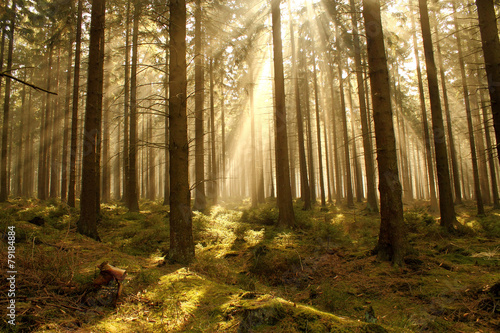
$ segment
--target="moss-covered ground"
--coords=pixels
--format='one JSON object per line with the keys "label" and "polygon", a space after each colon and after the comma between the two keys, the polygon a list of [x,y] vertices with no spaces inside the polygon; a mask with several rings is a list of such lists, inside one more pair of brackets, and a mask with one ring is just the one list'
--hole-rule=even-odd
{"label": "moss-covered ground", "polygon": [[[326,209],[301,210],[300,202],[296,203],[297,226],[292,229],[276,228],[277,211],[272,201],[255,209],[244,203],[227,203],[213,207],[203,213],[193,213],[196,260],[187,267],[165,262],[163,256],[169,246],[168,207],[156,202],[141,202],[140,213],[130,213],[119,203],[103,204],[99,232],[103,242],[97,242],[76,233],[77,211],[56,200],[43,202],[35,200],[17,199],[0,205],[0,254],[0,276],[3,282],[0,286],[0,331],[27,332],[396,332],[492,332],[500,331],[500,212],[490,210],[485,218],[474,217],[474,205],[457,206],[459,221],[467,227],[460,234],[450,235],[440,229],[435,214],[428,213],[425,203],[414,203],[405,207],[408,252],[404,267],[392,267],[389,263],[378,262],[372,251],[377,241],[379,217],[363,210],[361,205],[353,209],[331,206]],[[16,226],[16,326],[7,325],[7,226]],[[114,297],[115,285],[97,291],[92,290],[92,282],[99,273],[97,266],[104,261],[127,271],[123,292],[116,304],[107,300]],[[41,227],[27,221],[40,217],[46,222]]]}

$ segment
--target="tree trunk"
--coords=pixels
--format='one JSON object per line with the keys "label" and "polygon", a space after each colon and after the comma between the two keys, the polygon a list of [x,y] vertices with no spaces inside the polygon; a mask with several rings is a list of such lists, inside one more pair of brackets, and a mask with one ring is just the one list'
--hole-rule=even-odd
{"label": "tree trunk", "polygon": [[275,148],[278,202],[279,215],[278,220],[279,225],[291,227],[295,225],[295,218],[293,208],[290,184],[290,179],[288,153],[285,100],[285,93],[282,52],[280,0],[271,0],[272,25],[273,43],[274,65],[274,75],[276,112],[275,121]]}
{"label": "tree trunk", "polygon": [[82,0],[78,0],[78,5],[77,14],[76,41],[75,60],[73,86],[72,107],[71,141],[70,139],[70,171],[68,193],[68,200],[67,202],[70,207],[75,207],[76,187],[76,163],[77,151],[78,129],[78,114],[79,92],[80,63],[81,55],[81,37],[82,31],[81,27],[82,21]]}
{"label": "tree trunk", "polygon": [[[316,182],[314,162],[313,145],[313,140],[311,120],[310,102],[309,91],[309,80],[307,64],[307,58],[304,50],[302,53],[301,58],[303,70],[303,80],[304,98],[306,125],[307,147],[308,173],[309,171],[309,186],[310,200],[314,205],[316,202]],[[303,37],[301,40],[303,49],[305,49],[305,41]]]}
{"label": "tree trunk", "polygon": [[202,34],[202,15],[201,0],[196,0],[195,17],[195,102],[195,196],[193,210],[202,211],[206,209],[205,178],[205,172],[204,161],[205,157],[204,146],[204,76],[204,60]]}
{"label": "tree trunk", "polygon": [[84,132],[84,136],[82,170],[82,190],[80,204],[80,218],[77,223],[77,231],[82,234],[100,241],[97,229],[98,212],[96,204],[96,198],[99,194],[98,189],[98,184],[100,180],[98,177],[98,162],[97,149],[100,127],[99,123],[102,104],[103,59],[101,55],[104,46],[105,6],[105,0],[93,0],[92,5],[91,23],[89,53],[89,63],[86,106]]}
{"label": "tree trunk", "polygon": [[[25,132],[26,123],[28,119],[26,116],[26,85],[23,85],[21,96],[21,106],[19,132],[18,136],[19,148],[17,152],[17,196],[26,196],[26,187],[25,183],[27,182],[26,172],[28,160],[26,157],[28,149],[28,143],[29,138],[23,139],[26,135],[29,135],[29,130]],[[26,81],[26,72],[24,72],[23,77],[24,81]]]}
{"label": "tree trunk", "polygon": [[431,140],[427,118],[428,120],[425,100],[424,89],[420,64],[420,58],[419,58],[417,41],[416,32],[415,19],[412,14],[412,23],[414,56],[415,56],[418,84],[420,103],[420,109],[421,109],[425,149],[425,154],[427,163],[428,173],[428,181],[430,192],[430,210],[435,212],[438,208],[438,204],[436,191],[435,187],[434,168],[432,161]]}
{"label": "tree trunk", "polygon": [[63,130],[63,151],[61,167],[61,201],[66,201],[67,197],[68,183],[68,156],[69,134],[70,110],[71,92],[70,88],[71,84],[72,64],[73,58],[73,39],[71,38],[69,43],[68,52],[66,83],[65,110]]}
{"label": "tree trunk", "polygon": [[[343,73],[343,59],[340,53],[339,54],[338,69],[341,106],[341,117],[344,146],[345,172],[346,186],[347,206],[353,208],[354,204],[352,186],[352,180],[350,163],[349,142],[347,123],[347,118],[345,102],[344,84]],[[338,13],[336,7],[334,10],[334,23],[336,27],[336,46],[339,53],[342,48],[341,41],[340,26],[338,20]]]}
{"label": "tree trunk", "polygon": [[472,120],[472,113],[470,105],[468,85],[467,84],[465,66],[464,58],[462,49],[462,45],[457,16],[455,3],[452,2],[454,14],[454,23],[459,62],[462,84],[462,89],[464,100],[468,129],[470,149],[471,151],[471,159],[473,171],[474,187],[475,196],[477,205],[478,215],[481,216],[485,215],[481,190],[480,183],[475,139],[474,130],[474,126]]}
{"label": "tree trunk", "polygon": [[186,58],[186,5],[185,0],[171,0],[170,5],[170,23],[169,27],[170,35],[169,99],[170,133],[170,143],[169,147],[170,155],[170,245],[168,256],[171,261],[183,263],[188,263],[192,261],[195,255],[192,228],[192,215],[190,205],[190,195],[188,175],[188,161],[189,149],[187,133],[187,120],[186,107],[187,97]]}
{"label": "tree trunk", "polygon": [[422,33],[424,45],[430,101],[432,117],[432,127],[434,139],[439,192],[439,202],[441,217],[441,225],[450,231],[454,229],[456,222],[455,212],[452,195],[449,171],[445,133],[442,114],[437,75],[437,70],[435,65],[430,26],[427,4],[427,0],[419,0]]}
{"label": "tree trunk", "polygon": [[374,164],[372,144],[370,138],[371,134],[369,130],[369,121],[367,113],[366,96],[363,79],[363,69],[361,61],[361,51],[359,38],[357,13],[354,0],[350,0],[351,20],[352,18],[353,30],[354,57],[356,69],[356,77],[358,89],[358,97],[360,109],[361,125],[363,140],[364,158],[365,162],[367,190],[367,203],[366,210],[373,212],[378,212],[378,201],[376,193],[375,171]]}
{"label": "tree trunk", "polygon": [[217,204],[218,190],[217,183],[217,176],[216,149],[216,141],[215,137],[216,133],[215,128],[215,112],[214,95],[213,62],[213,58],[211,58],[209,67],[210,81],[210,127],[211,149],[211,172],[210,176],[211,180],[211,192],[210,196],[212,200],[213,205]]}
{"label": "tree trunk", "polygon": [[[170,50],[167,43],[165,53],[166,51],[165,62],[165,71],[164,86],[165,96],[164,135],[165,144],[164,155],[164,163],[165,161],[164,170],[165,177],[164,180],[164,198],[163,205],[168,205],[170,202],[170,182],[169,171],[170,167],[169,158],[169,103],[167,102],[169,99],[169,62]],[[168,41],[168,30],[167,32],[166,40]]]}
{"label": "tree trunk", "polygon": [[402,265],[405,252],[405,237],[403,229],[403,217],[402,188],[399,180],[395,137],[392,117],[391,96],[388,70],[386,57],[380,11],[380,0],[363,0],[363,10],[367,39],[368,60],[370,71],[370,79],[374,114],[379,180],[381,222],[379,238],[377,247],[379,260],[391,260],[394,265]]}
{"label": "tree trunk", "polygon": [[[303,209],[307,210],[311,209],[311,201],[309,183],[307,173],[306,157],[304,143],[304,137],[303,118],[301,105],[298,72],[296,64],[297,64],[297,59],[295,45],[295,41],[293,24],[293,20],[290,20],[290,34],[291,42],[292,64],[293,81],[294,89],[295,105],[297,128],[297,135],[299,159],[300,184],[301,192],[301,198],[304,203]],[[290,0],[288,0],[289,15],[291,18]]]}
{"label": "tree trunk", "polygon": [[456,150],[454,140],[449,102],[444,68],[441,53],[440,40],[437,25],[435,25],[434,30],[436,36],[437,44],[437,53],[438,61],[440,69],[440,75],[443,95],[443,99],[446,117],[447,125],[448,142],[449,146],[450,153],[450,157],[452,169],[455,198],[455,204],[462,204],[462,193],[461,188],[460,175],[458,169],[458,164]]}
{"label": "tree trunk", "polygon": [[137,170],[137,85],[138,42],[138,34],[141,5],[140,1],[134,1],[134,19],[133,26],[132,49],[132,59],[130,85],[131,86],[130,95],[130,120],[129,150],[128,167],[127,206],[130,211],[135,212],[139,211],[138,197]]}
{"label": "tree trunk", "polygon": [[484,59],[486,66],[486,70],[493,117],[493,122],[497,144],[497,155],[500,162],[500,90],[499,86],[500,78],[500,44],[498,32],[497,22],[493,0],[476,0],[476,4],[478,12],[479,24],[481,36]]}
{"label": "tree trunk", "polygon": [[316,124],[316,129],[318,150],[319,170],[320,192],[321,206],[324,207],[326,206],[326,200],[324,183],[323,162],[322,154],[321,135],[320,117],[319,108],[319,89],[317,76],[316,61],[316,55],[314,45],[314,40],[312,40],[313,56],[313,74],[315,106]]}
{"label": "tree trunk", "polygon": [[[50,189],[49,198],[55,198],[57,197],[59,174],[59,163],[58,159],[59,155],[59,146],[60,124],[59,96],[59,95],[54,97],[52,101],[51,107],[52,111],[51,118],[51,132],[52,134],[50,144],[51,153],[50,162]],[[60,65],[60,48],[58,50],[55,79],[55,86],[54,88],[56,93],[59,94],[59,87]]]}
{"label": "tree trunk", "polygon": [[[111,171],[110,164],[110,132],[109,130],[111,126],[110,121],[109,112],[110,114],[110,72],[106,71],[104,79],[104,89],[103,94],[104,104],[102,112],[103,112],[102,135],[102,174],[101,178],[102,184],[101,194],[102,198],[102,202],[107,203],[110,199],[111,182],[110,181]],[[111,55],[108,51],[105,57],[105,62],[107,68],[111,60],[110,59]],[[108,39],[109,42],[109,36]]]}
{"label": "tree trunk", "polygon": [[[8,198],[8,183],[10,180],[7,175],[8,170],[7,159],[7,154],[9,123],[10,102],[11,92],[11,78],[6,78],[5,90],[4,109],[2,128],[2,142],[1,151],[0,174],[0,202],[5,202]],[[13,59],[14,38],[16,14],[16,0],[13,0],[11,11],[8,52],[6,72],[11,73]]]}
{"label": "tree trunk", "polygon": [[127,0],[126,21],[125,27],[126,31],[125,43],[124,86],[124,128],[123,161],[124,166],[123,177],[123,201],[128,207],[129,199],[129,156],[130,152],[129,148],[130,138],[129,139],[130,131],[129,123],[130,119],[130,53],[131,49],[130,40],[130,16],[131,0]]}

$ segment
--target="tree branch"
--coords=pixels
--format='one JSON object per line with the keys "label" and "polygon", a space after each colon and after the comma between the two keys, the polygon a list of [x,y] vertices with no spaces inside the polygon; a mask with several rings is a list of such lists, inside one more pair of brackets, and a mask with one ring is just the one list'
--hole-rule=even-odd
{"label": "tree branch", "polygon": [[5,72],[0,72],[0,77],[6,77],[14,80],[30,87],[36,90],[48,93],[54,95],[58,95],[57,93],[53,92],[47,90],[30,83],[27,82],[13,76]]}

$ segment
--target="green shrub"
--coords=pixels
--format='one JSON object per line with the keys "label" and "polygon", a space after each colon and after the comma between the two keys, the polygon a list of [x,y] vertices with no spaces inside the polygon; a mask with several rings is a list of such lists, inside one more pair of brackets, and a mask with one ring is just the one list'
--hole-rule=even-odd
{"label": "green shrub", "polygon": [[488,237],[496,238],[500,237],[500,218],[497,214],[493,214],[482,218],[479,218],[479,225],[480,223],[482,229],[484,230]]}
{"label": "green shrub", "polygon": [[257,208],[250,209],[243,211],[243,213],[240,220],[243,222],[260,224],[267,225],[275,225],[278,220],[278,215],[279,213],[277,207],[274,205],[267,204],[261,206]]}

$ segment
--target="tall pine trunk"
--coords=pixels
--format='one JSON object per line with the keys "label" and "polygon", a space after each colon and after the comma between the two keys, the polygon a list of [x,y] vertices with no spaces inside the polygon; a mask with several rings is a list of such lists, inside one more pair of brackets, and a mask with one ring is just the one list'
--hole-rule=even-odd
{"label": "tall pine trunk", "polygon": [[100,125],[102,106],[103,57],[101,56],[104,46],[105,8],[105,0],[93,0],[92,5],[91,23],[89,53],[89,63],[84,133],[82,171],[82,190],[80,202],[80,218],[77,223],[77,231],[82,234],[98,240],[100,240],[97,230],[97,222],[99,217],[99,213],[96,203],[96,199],[99,195],[98,148]]}
{"label": "tall pine trunk", "polygon": [[138,197],[137,172],[137,92],[137,74],[138,52],[138,37],[139,21],[141,6],[140,1],[134,1],[134,19],[133,26],[132,49],[132,59],[130,85],[130,124],[129,128],[130,132],[129,139],[128,177],[127,196],[127,206],[130,211],[134,212],[139,211]]}
{"label": "tall pine trunk", "polygon": [[205,210],[206,206],[205,181],[205,176],[204,161],[205,157],[204,150],[204,103],[204,72],[203,68],[204,64],[203,46],[202,39],[202,15],[201,0],[196,0],[195,17],[195,186],[195,196],[193,210],[201,211]]}
{"label": "tall pine trunk", "polygon": [[362,134],[366,175],[367,197],[367,210],[373,212],[378,212],[378,201],[376,193],[375,173],[372,144],[370,138],[371,134],[369,130],[366,100],[366,91],[364,87],[363,76],[363,69],[361,61],[361,55],[360,40],[358,30],[358,22],[354,0],[350,0],[351,19],[353,26],[353,33],[354,55],[356,73],[356,77],[358,89],[358,97],[360,109],[361,125]]}
{"label": "tall pine trunk", "polygon": [[[10,180],[7,175],[8,170],[7,159],[7,154],[9,123],[10,102],[11,92],[11,79],[7,77],[5,87],[5,95],[3,111],[2,136],[1,154],[0,171],[0,202],[5,202],[8,198],[8,183]],[[14,38],[16,13],[16,0],[13,0],[12,4],[10,22],[9,40],[6,71],[10,74],[12,67],[13,58]]]}
{"label": "tall pine trunk", "polygon": [[435,185],[434,168],[432,161],[431,139],[429,131],[427,112],[425,101],[424,89],[421,70],[416,34],[415,19],[412,14],[412,28],[413,34],[412,34],[414,53],[415,58],[419,93],[419,98],[422,120],[424,139],[425,154],[428,171],[428,181],[430,193],[430,210],[435,212],[438,208],[438,203]]}
{"label": "tall pine trunk", "polygon": [[295,219],[293,207],[290,183],[290,179],[288,155],[288,143],[286,123],[285,92],[282,50],[281,27],[280,0],[271,0],[272,27],[273,43],[274,66],[275,100],[276,105],[275,110],[275,147],[278,207],[279,211],[278,222],[279,225],[291,227],[295,225]]}
{"label": "tall pine trunk", "polygon": [[81,37],[82,31],[81,27],[82,21],[82,11],[83,7],[82,2],[84,0],[79,0],[78,3],[77,16],[75,62],[74,71],[72,105],[72,119],[71,128],[70,151],[70,164],[69,169],[70,169],[68,193],[68,200],[67,202],[70,207],[75,207],[76,189],[76,163],[77,151],[78,129],[78,114],[79,92],[80,65],[81,53]]}
{"label": "tall pine trunk", "polygon": [[403,226],[402,188],[399,179],[395,136],[392,116],[391,95],[383,32],[380,11],[380,0],[363,0],[363,10],[367,39],[368,60],[370,71],[370,78],[373,107],[374,111],[375,131],[379,177],[380,206],[381,222],[379,238],[377,247],[379,260],[390,260],[397,265],[402,265],[405,252],[405,244]]}
{"label": "tall pine trunk", "polygon": [[471,154],[471,159],[473,171],[474,186],[474,190],[478,213],[478,215],[485,215],[479,176],[478,160],[477,156],[475,138],[473,121],[472,120],[472,112],[470,104],[469,93],[466,76],[464,56],[462,49],[462,45],[455,3],[453,3],[455,33],[458,52],[458,58],[462,83],[462,89],[466,113]]}
{"label": "tall pine trunk", "polygon": [[186,105],[187,101],[186,52],[186,0],[170,0],[170,22],[169,26],[170,36],[169,92],[170,142],[169,141],[170,163],[170,246],[168,256],[171,261],[183,263],[188,263],[192,261],[195,255],[192,228],[192,215],[190,205],[190,194],[188,172],[189,143],[188,142]]}
{"label": "tall pine trunk", "polygon": [[439,193],[439,202],[441,217],[441,225],[450,231],[454,229],[456,222],[450,179],[447,151],[445,133],[440,99],[436,65],[435,63],[427,4],[427,0],[419,0],[420,15],[425,57],[432,118],[432,128],[434,140]]}
{"label": "tall pine trunk", "polygon": [[493,0],[476,0],[482,44],[484,59],[486,66],[486,71],[488,79],[488,85],[491,103],[493,118],[493,122],[497,145],[497,155],[500,162],[500,89],[499,85],[500,79],[500,43],[499,39],[495,7],[494,6]]}

